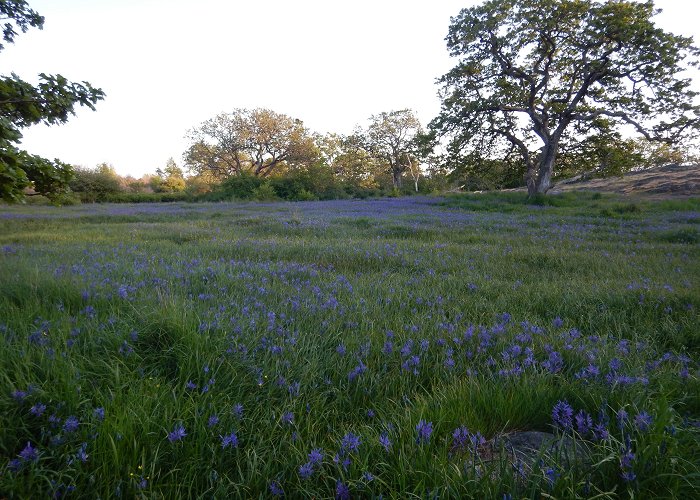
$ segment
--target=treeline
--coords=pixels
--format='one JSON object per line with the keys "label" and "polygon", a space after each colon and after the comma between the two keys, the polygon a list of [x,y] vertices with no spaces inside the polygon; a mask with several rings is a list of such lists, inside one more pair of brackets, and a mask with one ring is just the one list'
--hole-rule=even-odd
{"label": "treeline", "polygon": [[79,202],[135,202],[158,201],[290,200],[295,201],[391,196],[442,191],[449,187],[450,181],[443,171],[431,167],[433,159],[428,152],[427,139],[418,120],[410,109],[372,115],[366,129],[358,128],[349,136],[311,133],[300,120],[265,109],[246,110],[240,109],[228,114],[221,114],[203,123],[189,132],[190,145],[184,154],[182,168],[171,158],[164,168],[138,179],[119,176],[111,165],[102,164],[93,169],[76,167],[67,193],[58,200],[62,203]]}
{"label": "treeline", "polygon": [[[300,120],[265,109],[240,109],[208,120],[188,132],[190,144],[183,156],[182,168],[171,158],[162,169],[139,179],[119,176],[109,164],[102,164],[93,169],[75,167],[68,191],[53,200],[59,203],[90,202],[142,202],[165,201],[287,200],[296,201],[391,196],[437,192],[453,189],[472,191],[522,187],[527,168],[517,155],[506,154],[486,157],[474,152],[466,155],[450,150],[438,155],[439,144],[424,130],[412,111],[404,110],[381,113],[370,117],[366,128],[358,128],[350,135],[311,133]],[[609,135],[576,142],[570,148],[562,148],[556,179],[583,174],[590,177],[619,175],[634,169],[690,161],[686,154],[667,145]]]}

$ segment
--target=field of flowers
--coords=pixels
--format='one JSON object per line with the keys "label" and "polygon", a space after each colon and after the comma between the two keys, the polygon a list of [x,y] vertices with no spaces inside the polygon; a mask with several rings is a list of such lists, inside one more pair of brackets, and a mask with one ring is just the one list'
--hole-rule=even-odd
{"label": "field of flowers", "polygon": [[[133,497],[498,498],[697,498],[700,494],[700,200],[624,201],[598,195],[568,194],[537,205],[524,205],[521,195],[261,204],[251,203],[0,207],[0,497]],[[551,432],[555,444],[530,455],[509,452],[502,443],[527,431]]]}

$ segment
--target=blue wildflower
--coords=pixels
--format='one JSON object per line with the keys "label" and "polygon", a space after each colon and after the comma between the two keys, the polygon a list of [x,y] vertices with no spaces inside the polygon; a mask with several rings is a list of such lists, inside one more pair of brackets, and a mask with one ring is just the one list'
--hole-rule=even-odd
{"label": "blue wildflower", "polygon": [[224,449],[228,447],[237,448],[239,443],[238,438],[235,432],[231,432],[230,434],[224,436],[220,436],[222,449]]}
{"label": "blue wildflower", "polygon": [[237,419],[240,420],[244,417],[243,416],[244,408],[242,404],[238,403],[234,405],[232,412]]}
{"label": "blue wildflower", "polygon": [[272,481],[269,486],[270,491],[273,496],[284,496],[284,491],[281,485],[278,481]]}
{"label": "blue wildflower", "polygon": [[23,450],[19,453],[19,457],[24,461],[36,461],[39,457],[38,450],[32,446],[30,442],[27,442],[27,444]]}
{"label": "blue wildflower", "polygon": [[635,416],[635,425],[639,431],[644,432],[648,430],[651,425],[653,421],[653,417],[647,412],[643,411]]}
{"label": "blue wildflower", "polygon": [[576,415],[575,420],[578,433],[584,436],[588,434],[592,429],[593,425],[592,417],[584,411],[580,410]]}
{"label": "blue wildflower", "polygon": [[182,440],[182,439],[187,435],[184,427],[180,424],[176,426],[172,432],[168,433],[168,439],[171,443],[174,442]]}
{"label": "blue wildflower", "polygon": [[71,433],[77,431],[77,430],[79,426],[79,421],[77,417],[74,416],[70,416],[66,418],[66,419],[63,426],[63,430],[67,433]]}
{"label": "blue wildflower", "polygon": [[314,449],[308,454],[309,462],[313,465],[318,465],[322,463],[323,457],[323,453],[321,449],[317,448],[318,449]]}
{"label": "blue wildflower", "polygon": [[75,457],[83,463],[87,462],[89,456],[86,451],[87,446],[87,442],[83,442],[78,450]]}
{"label": "blue wildflower", "polygon": [[416,426],[417,436],[416,442],[419,444],[423,444],[428,443],[432,434],[433,430],[433,426],[432,422],[426,422],[422,418]]}
{"label": "blue wildflower", "polygon": [[390,450],[392,444],[389,438],[387,433],[382,433],[379,438],[380,443],[387,452]]}
{"label": "blue wildflower", "polygon": [[348,486],[341,481],[339,479],[336,483],[336,499],[343,500],[350,500],[350,491]]}
{"label": "blue wildflower", "polygon": [[29,411],[33,415],[37,417],[40,417],[45,411],[47,407],[43,404],[39,402],[31,407]]}
{"label": "blue wildflower", "polygon": [[312,476],[314,471],[313,468],[313,464],[310,462],[308,462],[299,467],[299,476],[303,479],[308,479]]}
{"label": "blue wildflower", "polygon": [[554,407],[552,413],[552,418],[555,425],[565,430],[569,430],[572,426],[573,408],[565,401],[558,401]]}
{"label": "blue wildflower", "polygon": [[93,416],[99,421],[103,421],[105,417],[105,412],[104,408],[100,407],[93,409]]}
{"label": "blue wildflower", "polygon": [[360,437],[356,435],[349,431],[341,440],[341,450],[346,453],[357,452],[361,443]]}

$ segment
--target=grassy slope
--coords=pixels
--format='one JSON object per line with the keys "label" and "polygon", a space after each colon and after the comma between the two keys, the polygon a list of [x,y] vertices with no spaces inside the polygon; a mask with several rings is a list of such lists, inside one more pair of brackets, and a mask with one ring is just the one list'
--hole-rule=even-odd
{"label": "grassy slope", "polygon": [[[540,490],[561,496],[628,495],[687,496],[698,489],[697,420],[700,416],[697,354],[700,348],[698,199],[662,202],[619,200],[599,195],[569,194],[526,205],[520,194],[429,199],[290,204],[236,204],[3,209],[0,225],[0,324],[5,336],[0,348],[0,452],[9,465],[30,441],[40,452],[38,461],[20,459],[19,471],[0,474],[0,490],[23,496],[74,488],[73,495],[269,495],[274,481],[289,495],[333,496],[339,480],[356,495],[494,495],[537,496]],[[462,424],[489,437],[504,431],[552,428],[551,408],[560,399],[606,423],[612,437],[594,443],[595,462],[574,470],[552,458],[522,479],[504,462],[496,475],[484,474],[452,441],[452,431]],[[653,416],[652,428],[642,432],[631,422],[619,428],[614,421],[623,408],[633,417],[645,410]],[[300,478],[299,470],[314,447],[325,453],[310,479]],[[635,481],[622,480],[621,454],[633,450]],[[429,442],[417,444],[416,426],[421,419],[434,425]],[[359,450],[342,452],[342,438],[350,432],[361,437]],[[166,435],[181,423],[188,435],[172,444]],[[235,431],[239,447],[222,448],[221,437]],[[78,431],[65,426],[69,415],[79,418]],[[594,364],[602,374],[582,377],[584,369]],[[378,441],[384,432],[393,444],[387,452]],[[83,442],[89,456],[84,463],[78,453]],[[239,402],[244,408],[242,419],[231,410]],[[93,412],[104,407],[104,422]]]}

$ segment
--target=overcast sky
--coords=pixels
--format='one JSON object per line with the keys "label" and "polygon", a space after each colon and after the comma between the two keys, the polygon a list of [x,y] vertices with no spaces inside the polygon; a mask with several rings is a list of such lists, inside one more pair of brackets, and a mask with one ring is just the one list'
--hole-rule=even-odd
{"label": "overcast sky", "polygon": [[[108,97],[97,105],[97,111],[82,110],[65,125],[50,127],[39,125],[24,131],[23,146],[32,153],[86,167],[107,161],[121,174],[139,176],[164,166],[170,156],[179,163],[188,143],[184,136],[188,130],[216,114],[239,108],[265,107],[301,119],[311,131],[346,133],[375,113],[406,108],[414,109],[424,125],[440,110],[435,80],[455,64],[447,55],[444,40],[451,18],[462,8],[481,3],[473,0],[355,0],[347,2],[324,0],[28,0],[32,8],[47,18],[43,31],[33,29],[19,37],[0,54],[2,73],[14,72],[33,83],[39,73],[59,73],[74,81],[87,81],[105,91]],[[665,30],[695,38],[700,44],[700,0],[657,0],[655,4],[665,10],[656,20]]]}

